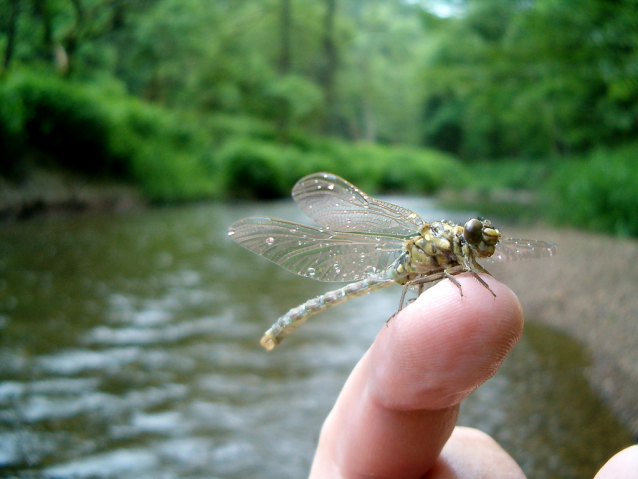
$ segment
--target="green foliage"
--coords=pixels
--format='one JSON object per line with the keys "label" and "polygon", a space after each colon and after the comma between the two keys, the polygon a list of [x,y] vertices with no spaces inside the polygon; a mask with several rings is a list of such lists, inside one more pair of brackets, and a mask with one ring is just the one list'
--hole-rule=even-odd
{"label": "green foliage", "polygon": [[468,159],[521,156],[538,158],[558,154],[579,154],[599,145],[612,146],[635,137],[638,127],[635,119],[638,112],[638,83],[635,79],[638,45],[635,22],[638,17],[638,4],[633,1],[606,2],[599,0],[573,1],[503,2],[499,0],[474,0],[467,3],[467,10],[463,16],[432,24],[435,45],[424,68],[426,95],[424,133],[426,143],[445,148]]}
{"label": "green foliage", "polygon": [[[209,113],[212,111],[256,116],[270,120],[277,120],[289,127],[309,121],[322,110],[323,94],[311,76],[302,74],[305,65],[300,64],[296,71],[278,75],[276,67],[278,51],[278,15],[279,1],[255,2],[212,2],[201,0],[159,0],[132,24],[130,33],[136,40],[120,53],[121,74],[133,92],[171,107],[187,108]],[[311,8],[294,20],[300,23],[318,22],[317,9]],[[299,31],[301,41],[308,31]],[[304,56],[313,53],[306,49]]]}
{"label": "green foliage", "polygon": [[[270,198],[287,196],[296,179],[319,170],[334,171],[371,193],[402,191],[417,194],[436,192],[439,188],[464,188],[476,193],[540,188],[552,174],[546,190],[554,193],[553,214],[558,220],[628,235],[637,235],[630,205],[636,188],[630,153],[616,146],[635,141],[638,115],[638,4],[633,0],[541,0],[530,2],[491,0],[416,2],[377,0],[258,0],[224,1],[194,0],[0,0],[0,55],[0,174],[18,176],[34,165],[52,165],[94,176],[114,176],[138,184],[151,199],[162,201],[231,197]],[[445,18],[427,12],[426,7],[439,8],[448,4],[457,13]],[[468,167],[443,154],[418,147],[425,145],[465,158]],[[342,139],[321,137],[329,132]]]}
{"label": "green foliage", "polygon": [[299,130],[291,130],[285,136],[271,123],[246,116],[216,115],[203,122],[195,114],[179,113],[141,101],[126,94],[120,84],[112,82],[85,84],[31,71],[21,71],[8,76],[0,83],[0,148],[7,161],[3,163],[4,173],[29,162],[52,165],[87,174],[122,178],[136,182],[151,199],[165,201],[185,200],[208,197],[273,198],[288,196],[292,186],[300,177],[316,171],[332,171],[373,192],[404,191],[415,193],[432,193],[441,187],[462,184],[464,175],[458,162],[446,155],[429,150],[368,144],[355,145],[344,141],[310,136]]}
{"label": "green foliage", "polygon": [[24,106],[21,96],[15,89],[3,84],[0,87],[0,159],[0,174],[7,176],[13,175],[17,173],[18,165],[17,159],[21,156],[24,146],[25,140],[24,136],[25,116]]}
{"label": "green foliage", "polygon": [[370,193],[387,192],[404,192],[416,194],[431,194],[442,188],[463,185],[466,179],[465,171],[458,161],[449,156],[433,150],[405,147],[397,147],[369,144],[362,144],[354,147],[346,143],[334,142],[327,142],[318,149],[336,160],[335,172],[341,174],[355,184]]}
{"label": "green foliage", "polygon": [[404,2],[390,2],[383,0],[373,0],[364,2],[354,2],[347,19],[352,30],[351,39],[347,44],[341,44],[341,67],[338,75],[339,99],[338,111],[346,126],[345,136],[359,140],[395,143],[419,144],[422,128],[419,118],[421,114],[424,95],[423,75],[421,66],[424,62],[430,46],[430,38],[421,25],[418,6],[408,5]]}
{"label": "green foliage", "polygon": [[141,185],[145,193],[152,199],[158,201],[179,201],[219,196],[219,181],[215,178],[216,170],[212,155],[212,142],[205,130],[200,127],[195,118],[180,114],[125,96],[111,102],[111,126],[110,147],[112,154],[129,164],[130,178]]}
{"label": "green foliage", "polygon": [[86,174],[121,178],[137,182],[151,198],[167,200],[187,199],[214,195],[216,191],[212,168],[213,162],[205,147],[207,137],[194,120],[142,102],[127,95],[119,84],[111,82],[102,84],[87,84],[66,81],[58,77],[31,71],[18,71],[0,81],[0,152],[3,158],[1,174],[14,175],[34,164],[57,167]]}
{"label": "green foliage", "polygon": [[459,162],[448,156],[431,150],[366,144],[354,145],[346,142],[298,136],[286,145],[247,138],[239,138],[228,141],[218,154],[217,159],[224,182],[226,194],[231,197],[270,198],[287,196],[295,182],[305,175],[319,171],[329,171],[340,175],[370,193],[405,192],[417,194],[431,194],[444,187],[459,186],[465,183],[467,179],[463,168]]}
{"label": "green foliage", "polygon": [[224,187],[230,197],[248,197],[270,199],[284,196],[287,192],[282,180],[283,175],[282,152],[283,148],[276,144],[242,138],[229,141],[218,153],[217,159],[221,166],[221,171],[224,183]]}
{"label": "green foliage", "polygon": [[266,97],[270,106],[269,110],[264,116],[283,123],[287,126],[296,126],[312,120],[323,107],[323,94],[317,85],[305,78],[297,75],[287,75],[276,79],[266,86]]}
{"label": "green foliage", "polygon": [[108,153],[108,126],[105,121],[106,114],[103,103],[96,98],[96,89],[81,88],[50,75],[44,75],[26,71],[12,75],[0,83],[0,152],[6,160],[3,164],[4,173],[10,173],[21,165],[17,164],[28,155],[35,156],[31,160],[37,162],[53,162],[65,168],[91,174],[123,174],[126,166]]}
{"label": "green foliage", "polygon": [[543,187],[558,160],[547,159],[542,161],[518,159],[506,159],[495,161],[477,161],[468,165],[468,176],[471,176],[471,180],[468,184],[472,189],[488,191],[504,189],[537,191]]}
{"label": "green foliage", "polygon": [[626,146],[614,149],[599,149],[584,158],[563,162],[555,170],[547,186],[551,199],[550,218],[559,224],[569,224],[607,234],[614,234],[624,236],[638,236],[638,156],[638,144],[634,143]]}
{"label": "green foliage", "polygon": [[[103,0],[0,0],[0,42],[0,54],[8,65],[46,65],[63,75],[97,82],[101,76],[112,75],[123,81],[130,93],[172,109],[195,111],[203,115],[237,115],[256,118],[274,124],[282,138],[301,127],[306,134],[322,134],[329,131],[351,140],[436,147],[470,160],[518,157],[537,158],[560,154],[582,154],[599,145],[610,146],[633,139],[638,132],[637,32],[638,4],[633,0],[542,0],[531,2],[505,2],[501,0],[470,0],[462,2],[414,2],[375,0],[338,0],[334,18],[327,19],[328,0],[253,0],[231,1],[185,0],[142,0],[135,2]],[[426,12],[427,5],[444,6],[453,5],[457,14],[444,19]]]}

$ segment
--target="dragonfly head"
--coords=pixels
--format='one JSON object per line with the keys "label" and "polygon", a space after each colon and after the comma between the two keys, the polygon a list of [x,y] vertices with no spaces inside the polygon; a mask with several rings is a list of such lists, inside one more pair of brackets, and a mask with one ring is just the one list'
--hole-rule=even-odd
{"label": "dragonfly head", "polygon": [[479,257],[489,257],[494,253],[495,247],[501,236],[500,231],[492,226],[490,220],[481,220],[474,218],[467,221],[464,226],[463,236],[468,243],[473,246]]}

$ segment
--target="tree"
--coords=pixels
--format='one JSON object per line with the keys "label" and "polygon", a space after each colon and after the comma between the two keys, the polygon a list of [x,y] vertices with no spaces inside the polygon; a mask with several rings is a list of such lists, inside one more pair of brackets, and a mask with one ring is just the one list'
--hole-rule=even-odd
{"label": "tree", "polygon": [[611,144],[629,139],[638,132],[636,103],[638,99],[635,75],[628,74],[636,64],[636,42],[635,23],[638,19],[638,6],[632,1],[605,2],[601,0],[571,1],[504,2],[497,0],[475,0],[468,3],[464,17],[445,19],[436,32],[438,45],[425,65],[425,72],[428,109],[425,118],[426,144],[442,145],[450,129],[457,131],[458,143],[447,147],[467,158],[489,158],[519,155],[536,157],[551,154],[583,152],[598,144]]}
{"label": "tree", "polygon": [[342,60],[337,76],[339,113],[348,127],[348,135],[358,140],[373,142],[418,144],[421,132],[420,116],[424,97],[422,66],[430,45],[419,16],[420,8],[399,3],[374,0],[363,3],[357,2],[346,3],[351,38],[342,47]]}

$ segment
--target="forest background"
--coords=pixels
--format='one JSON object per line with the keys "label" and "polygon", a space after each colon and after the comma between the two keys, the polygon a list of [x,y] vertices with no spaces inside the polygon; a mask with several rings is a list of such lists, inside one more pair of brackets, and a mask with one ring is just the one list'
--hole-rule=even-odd
{"label": "forest background", "polygon": [[638,236],[638,2],[632,0],[43,0],[0,0],[0,188],[18,185],[43,169],[103,181],[122,181],[133,185],[153,202],[240,198],[274,198],[287,196],[294,182],[307,173],[324,170],[340,174],[369,193],[433,194],[515,214],[541,213],[550,221],[626,236]]}

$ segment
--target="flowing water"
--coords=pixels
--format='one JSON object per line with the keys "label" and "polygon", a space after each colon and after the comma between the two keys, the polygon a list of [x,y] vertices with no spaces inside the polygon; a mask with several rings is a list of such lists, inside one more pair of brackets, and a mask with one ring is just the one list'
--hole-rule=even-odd
{"label": "flowing water", "polygon": [[[351,369],[397,306],[401,288],[393,287],[350,302],[314,317],[271,354],[257,344],[263,332],[283,311],[330,289],[330,285],[295,276],[232,243],[225,233],[228,225],[249,215],[266,215],[307,222],[291,202],[235,205],[205,205],[147,211],[137,214],[41,219],[0,226],[0,476],[32,478],[299,478],[307,475],[320,427]],[[477,427],[491,434],[517,459],[531,478],[589,478],[606,459],[632,440],[591,392],[584,377],[588,360],[581,349],[561,334],[536,326],[527,328],[522,340],[496,376],[466,400],[462,408],[460,423]],[[422,200],[395,200],[427,218],[463,221],[468,216],[434,211]]]}

